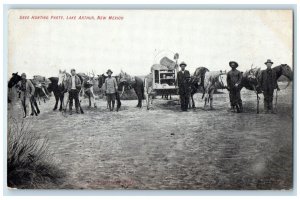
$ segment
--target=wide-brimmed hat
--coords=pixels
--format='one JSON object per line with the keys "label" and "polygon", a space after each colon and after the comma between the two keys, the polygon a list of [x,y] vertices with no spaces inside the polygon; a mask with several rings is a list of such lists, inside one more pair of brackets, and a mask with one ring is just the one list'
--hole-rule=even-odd
{"label": "wide-brimmed hat", "polygon": [[182,62],[178,65],[181,67],[183,66],[186,67],[188,65],[184,62]]}
{"label": "wide-brimmed hat", "polygon": [[22,73],[21,76],[21,77],[24,76],[26,77],[26,73]]}
{"label": "wide-brimmed hat", "polygon": [[108,74],[110,71],[111,75],[113,73],[112,70],[108,69],[106,73]]}
{"label": "wide-brimmed hat", "polygon": [[265,64],[269,63],[273,64],[274,63],[270,60],[272,59],[267,59],[267,62],[266,60]]}
{"label": "wide-brimmed hat", "polygon": [[233,63],[234,64],[236,68],[237,67],[239,66],[237,62],[233,61],[231,61],[230,60],[229,65],[231,68]]}

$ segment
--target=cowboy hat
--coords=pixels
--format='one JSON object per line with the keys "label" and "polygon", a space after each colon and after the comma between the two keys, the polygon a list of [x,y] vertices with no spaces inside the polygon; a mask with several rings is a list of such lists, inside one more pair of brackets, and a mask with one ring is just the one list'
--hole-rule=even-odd
{"label": "cowboy hat", "polygon": [[179,66],[182,67],[182,66],[186,67],[188,65],[184,62],[181,62]]}
{"label": "cowboy hat", "polygon": [[266,60],[265,64],[269,63],[273,64],[274,63],[270,60],[272,59],[267,59],[267,62]]}
{"label": "cowboy hat", "polygon": [[230,67],[233,67],[230,65],[234,64],[236,68],[237,67],[239,66],[237,62],[233,61],[230,61],[229,64]]}
{"label": "cowboy hat", "polygon": [[109,68],[106,73],[107,75],[110,71],[111,75],[113,73]]}

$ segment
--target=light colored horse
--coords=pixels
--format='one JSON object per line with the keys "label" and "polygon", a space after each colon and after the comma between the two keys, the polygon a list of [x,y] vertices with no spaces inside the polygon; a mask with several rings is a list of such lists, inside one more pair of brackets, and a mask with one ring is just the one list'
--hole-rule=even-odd
{"label": "light colored horse", "polygon": [[209,103],[210,109],[214,109],[213,104],[213,96],[214,92],[218,89],[223,89],[227,88],[226,77],[227,76],[225,72],[220,71],[218,72],[209,72],[205,73],[204,84],[203,90],[203,94],[202,99],[204,98],[205,102],[204,103],[204,109],[208,108],[207,107],[208,102]]}
{"label": "light colored horse", "polygon": [[150,108],[150,104],[152,105],[153,103],[153,99],[155,96],[156,95],[153,89],[153,76],[151,72],[150,74],[145,77],[144,80],[144,94],[147,107],[147,110],[151,109]]}

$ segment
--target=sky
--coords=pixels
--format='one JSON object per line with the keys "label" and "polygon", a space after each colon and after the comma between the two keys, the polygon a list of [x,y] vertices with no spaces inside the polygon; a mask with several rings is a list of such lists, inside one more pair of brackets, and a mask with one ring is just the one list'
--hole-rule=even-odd
{"label": "sky", "polygon": [[[163,56],[173,57],[174,53],[179,53],[179,62],[183,61],[188,64],[186,69],[193,73],[197,67],[204,66],[212,71],[221,70],[230,70],[228,63],[232,60],[239,62],[239,70],[244,71],[254,66],[265,68],[264,62],[268,59],[272,60],[275,66],[281,64],[289,64],[293,69],[293,28],[292,11],[284,10],[126,10],[10,10],[9,14],[8,45],[8,78],[14,72],[25,72],[30,79],[34,75],[40,75],[48,77],[57,76],[59,69],[70,71],[73,67],[79,72],[101,74],[111,69],[116,75],[122,70],[132,75],[145,75],[149,73],[152,65],[158,63]],[[120,16],[124,20],[97,20],[97,16]],[[87,20],[79,19],[79,16],[94,16],[95,20]],[[48,19],[32,19],[32,16],[48,16]],[[76,15],[76,20],[66,19]],[[30,19],[19,19],[27,15]],[[56,19],[60,15],[64,19]]]}

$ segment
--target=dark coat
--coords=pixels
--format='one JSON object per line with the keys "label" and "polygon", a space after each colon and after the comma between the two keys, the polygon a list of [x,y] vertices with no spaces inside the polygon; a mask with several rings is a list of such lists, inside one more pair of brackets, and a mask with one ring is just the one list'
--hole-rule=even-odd
{"label": "dark coat", "polygon": [[260,86],[263,91],[273,91],[273,90],[278,88],[277,80],[277,76],[276,72],[272,69],[268,70],[268,69],[262,71],[260,79]]}
{"label": "dark coat", "polygon": [[240,84],[242,80],[242,73],[240,71],[236,70],[232,71],[234,70],[230,70],[227,74],[227,85],[229,89],[230,90],[234,88],[235,84],[241,85]]}
{"label": "dark coat", "polygon": [[182,95],[190,93],[190,74],[188,70],[185,70],[183,74],[182,71],[179,71],[177,74],[177,81],[179,89],[179,94]]}

